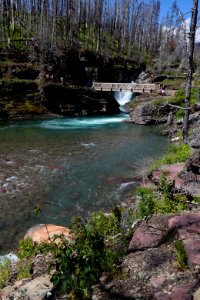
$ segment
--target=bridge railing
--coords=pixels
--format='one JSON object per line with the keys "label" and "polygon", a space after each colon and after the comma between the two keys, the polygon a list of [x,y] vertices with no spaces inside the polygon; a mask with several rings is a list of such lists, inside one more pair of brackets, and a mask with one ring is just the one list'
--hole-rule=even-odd
{"label": "bridge railing", "polygon": [[160,89],[160,85],[158,84],[151,84],[145,83],[147,84],[128,83],[111,83],[97,82],[93,82],[93,84],[92,88],[96,90],[109,91],[121,91],[144,92],[150,92],[157,91]]}

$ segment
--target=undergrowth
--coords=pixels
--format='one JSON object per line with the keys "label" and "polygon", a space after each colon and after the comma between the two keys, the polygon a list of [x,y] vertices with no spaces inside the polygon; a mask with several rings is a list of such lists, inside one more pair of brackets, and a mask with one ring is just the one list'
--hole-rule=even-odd
{"label": "undergrowth", "polygon": [[0,262],[0,289],[4,287],[6,282],[9,278],[11,274],[11,263],[9,259],[5,259],[7,260]]}
{"label": "undergrowth", "polygon": [[186,144],[180,144],[178,145],[174,144],[170,144],[166,154],[160,159],[156,161],[150,166],[149,171],[151,172],[158,168],[159,166],[167,164],[171,164],[184,162],[188,159],[191,154],[191,148]]}
{"label": "undergrowth", "polygon": [[187,197],[183,194],[175,194],[174,184],[168,181],[166,176],[163,174],[161,177],[160,182],[157,189],[153,189],[146,187],[139,187],[136,192],[138,198],[136,208],[136,218],[143,218],[156,213],[168,214],[187,210],[188,208]]}
{"label": "undergrowth", "polygon": [[175,254],[177,263],[180,269],[184,270],[188,269],[187,257],[184,247],[183,242],[181,240],[177,240],[175,243]]}
{"label": "undergrowth", "polygon": [[18,255],[21,260],[18,265],[18,279],[30,276],[30,265],[27,264],[24,269],[24,262],[32,258],[40,253],[45,254],[49,252],[53,253],[56,263],[56,269],[52,277],[52,281],[56,290],[67,292],[69,299],[89,299],[91,296],[91,287],[98,282],[102,274],[105,273],[110,277],[118,275],[117,264],[120,258],[124,255],[133,232],[131,226],[135,218],[134,210],[130,208],[122,209],[116,206],[110,214],[106,214],[102,211],[96,212],[91,215],[89,219],[84,220],[78,217],[74,218],[71,226],[71,230],[73,234],[73,240],[69,242],[61,235],[50,239],[49,243],[35,244],[30,238],[20,241]]}
{"label": "undergrowth", "polygon": [[105,215],[103,212],[95,213],[91,216],[90,220],[82,220],[80,217],[75,219],[72,225],[72,231],[74,235],[73,242],[70,244],[63,240],[62,243],[62,247],[58,246],[55,252],[56,261],[56,271],[52,278],[53,283],[56,289],[68,292],[71,299],[89,299],[91,295],[91,286],[96,283],[97,283],[101,275],[105,272],[109,273],[109,276],[113,276],[116,272],[116,265],[119,259],[125,252],[130,235],[131,237],[130,231],[127,230],[126,225],[127,218],[124,219],[121,208],[115,207],[110,215]]}

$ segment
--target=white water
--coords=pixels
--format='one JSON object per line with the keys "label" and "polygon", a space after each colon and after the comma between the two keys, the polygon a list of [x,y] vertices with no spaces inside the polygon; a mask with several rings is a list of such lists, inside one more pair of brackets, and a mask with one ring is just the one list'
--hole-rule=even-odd
{"label": "white water", "polygon": [[114,96],[116,100],[120,105],[120,106],[124,106],[127,103],[131,101],[133,96],[133,92],[129,92],[129,91],[127,92],[116,92],[115,91]]}
{"label": "white water", "polygon": [[124,114],[120,114],[119,116],[111,117],[96,117],[80,118],[74,119],[76,118],[66,118],[56,119],[44,121],[39,125],[47,129],[71,129],[77,129],[93,127],[97,127],[105,125],[120,123],[126,119],[128,118],[128,116]]}

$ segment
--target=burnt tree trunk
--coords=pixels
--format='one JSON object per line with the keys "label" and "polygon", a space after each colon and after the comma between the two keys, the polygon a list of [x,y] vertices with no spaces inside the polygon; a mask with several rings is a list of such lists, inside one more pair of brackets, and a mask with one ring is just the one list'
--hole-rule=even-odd
{"label": "burnt tree trunk", "polygon": [[192,17],[191,21],[189,37],[188,48],[188,72],[186,78],[185,98],[185,111],[183,125],[183,142],[187,144],[188,142],[189,121],[189,119],[190,101],[191,87],[192,82],[193,66],[193,55],[194,51],[195,35],[197,21],[198,7],[198,0],[194,0],[193,2]]}

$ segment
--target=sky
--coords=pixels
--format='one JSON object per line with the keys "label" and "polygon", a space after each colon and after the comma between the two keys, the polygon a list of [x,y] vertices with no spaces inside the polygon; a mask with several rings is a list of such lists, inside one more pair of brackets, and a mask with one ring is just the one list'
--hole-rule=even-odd
{"label": "sky", "polygon": [[[184,15],[186,20],[186,23],[189,31],[191,12],[193,5],[193,0],[177,0],[177,5],[180,10]],[[166,16],[167,13],[170,9],[174,1],[175,0],[160,0],[161,6],[160,13],[160,17]],[[200,42],[200,28],[197,28],[196,33],[196,42]],[[200,0],[199,3],[198,16],[200,16]]]}
{"label": "sky", "polygon": [[[181,12],[185,14],[186,13],[191,11],[193,4],[193,0],[177,0],[177,5],[180,9]],[[169,10],[171,7],[174,1],[175,0],[160,0],[161,6],[161,15],[166,15]]]}

